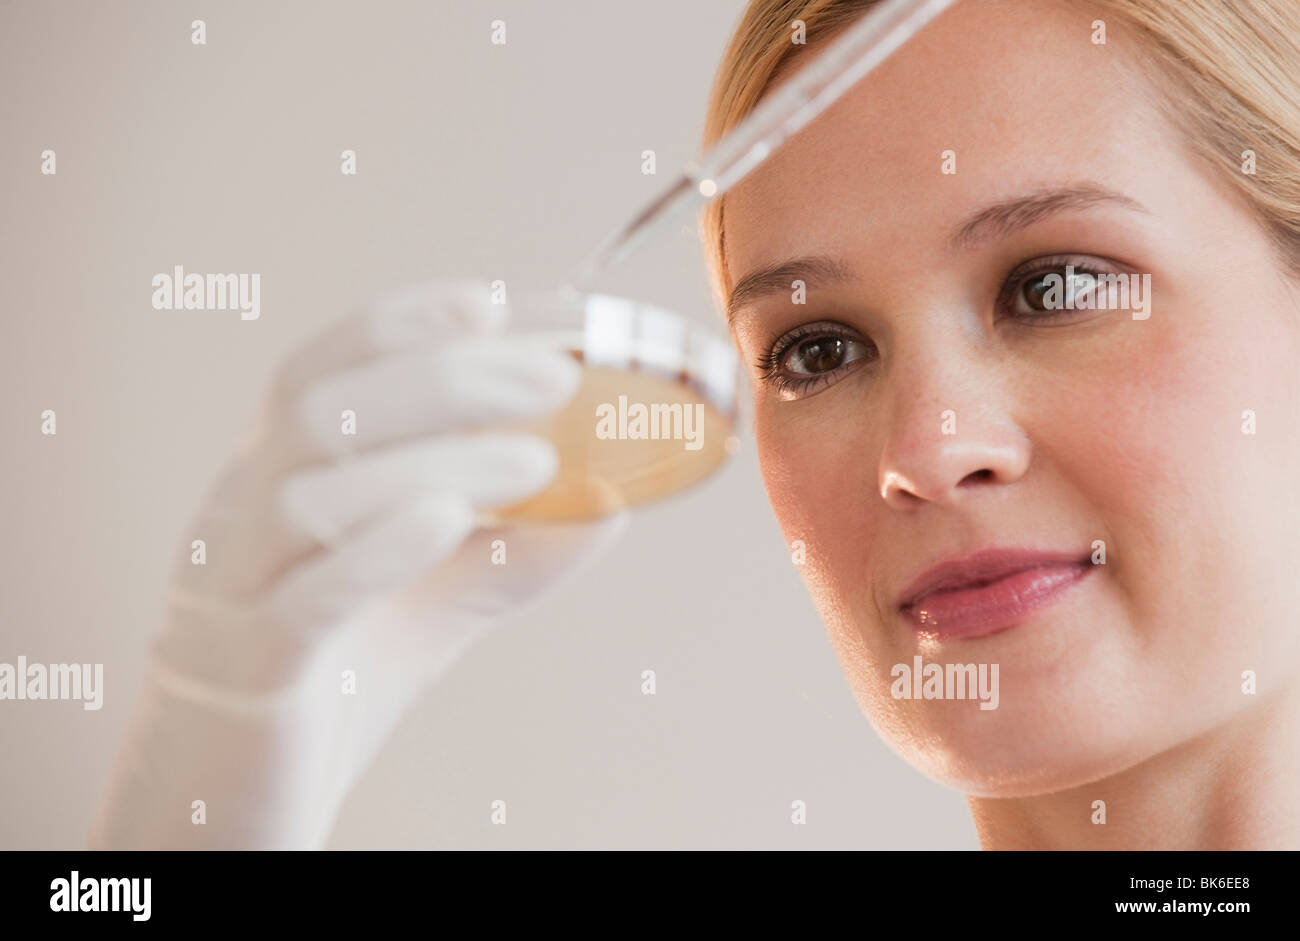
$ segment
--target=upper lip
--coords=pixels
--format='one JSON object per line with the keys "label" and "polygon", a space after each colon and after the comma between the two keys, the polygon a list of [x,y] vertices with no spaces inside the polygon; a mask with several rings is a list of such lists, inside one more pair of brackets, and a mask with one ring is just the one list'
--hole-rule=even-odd
{"label": "upper lip", "polygon": [[934,592],[966,589],[1001,579],[1019,572],[1037,568],[1083,564],[1089,557],[1078,553],[1042,551],[1008,548],[989,548],[966,556],[945,561],[925,571],[900,593],[898,604],[899,608],[908,608]]}

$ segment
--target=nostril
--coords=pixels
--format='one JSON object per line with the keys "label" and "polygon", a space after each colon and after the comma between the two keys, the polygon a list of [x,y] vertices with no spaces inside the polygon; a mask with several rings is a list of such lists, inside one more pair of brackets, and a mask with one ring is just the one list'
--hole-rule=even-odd
{"label": "nostril", "polygon": [[994,472],[990,469],[985,468],[968,474],[961,482],[962,485],[966,484],[990,481],[994,478]]}

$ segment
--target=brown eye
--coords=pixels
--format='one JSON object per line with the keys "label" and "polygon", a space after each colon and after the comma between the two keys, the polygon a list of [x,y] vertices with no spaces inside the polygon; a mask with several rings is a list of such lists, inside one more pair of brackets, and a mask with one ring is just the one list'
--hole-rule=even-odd
{"label": "brown eye", "polygon": [[870,352],[867,344],[850,337],[827,334],[815,334],[795,342],[781,357],[781,367],[789,373],[798,376],[815,376],[830,373],[846,365],[866,357]]}
{"label": "brown eye", "polygon": [[1029,308],[1036,311],[1047,311],[1043,298],[1052,284],[1047,275],[1054,274],[1060,278],[1059,272],[1048,272],[1029,278],[1024,282],[1021,292],[1022,298]]}
{"label": "brown eye", "polygon": [[871,340],[858,334],[855,329],[832,321],[802,324],[775,341],[757,364],[762,371],[763,382],[786,399],[800,398],[827,387],[853,372],[860,365],[868,365],[879,358],[878,350]]}
{"label": "brown eye", "polygon": [[804,374],[814,374],[832,371],[845,363],[847,355],[847,343],[841,337],[815,337],[797,343],[788,355],[786,366],[793,372]]}
{"label": "brown eye", "polygon": [[1095,289],[1096,277],[1103,268],[1096,268],[1082,258],[1072,258],[1061,263],[1047,262],[1049,266],[1036,272],[1011,276],[1004,290],[1011,314],[1033,319],[1048,319],[1060,312],[1073,310],[1083,305],[1083,299]]}

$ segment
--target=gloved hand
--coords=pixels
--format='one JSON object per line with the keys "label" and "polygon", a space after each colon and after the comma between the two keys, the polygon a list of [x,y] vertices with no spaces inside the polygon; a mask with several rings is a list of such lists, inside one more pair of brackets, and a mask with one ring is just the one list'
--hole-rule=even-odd
{"label": "gloved hand", "polygon": [[[509,317],[505,305],[490,303],[488,284],[444,281],[392,294],[299,350],[279,369],[259,426],[225,469],[184,537],[184,557],[173,580],[166,624],[154,645],[139,700],[90,831],[90,848],[315,848],[324,845],[342,800],[413,700],[506,612],[535,597],[609,546],[626,525],[626,512],[594,522],[476,529],[475,511],[517,502],[542,490],[555,474],[558,460],[548,441],[528,434],[473,431],[553,412],[571,398],[579,382],[579,366],[563,354],[513,348],[497,337]],[[205,540],[206,564],[193,565],[188,548],[194,539]],[[355,413],[356,435],[342,434],[344,409]],[[492,563],[495,539],[505,540],[505,564]],[[201,800],[206,823],[193,823]]]}

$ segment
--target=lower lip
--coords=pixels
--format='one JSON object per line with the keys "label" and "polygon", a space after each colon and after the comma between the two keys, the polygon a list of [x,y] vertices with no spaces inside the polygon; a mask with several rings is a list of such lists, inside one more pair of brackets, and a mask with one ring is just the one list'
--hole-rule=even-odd
{"label": "lower lip", "polygon": [[1024,570],[987,584],[960,590],[936,592],[903,609],[904,614],[918,632],[946,638],[973,638],[995,633],[1014,626],[1031,611],[1050,605],[1091,573],[1093,566],[1090,561],[1084,564],[1046,567]]}

